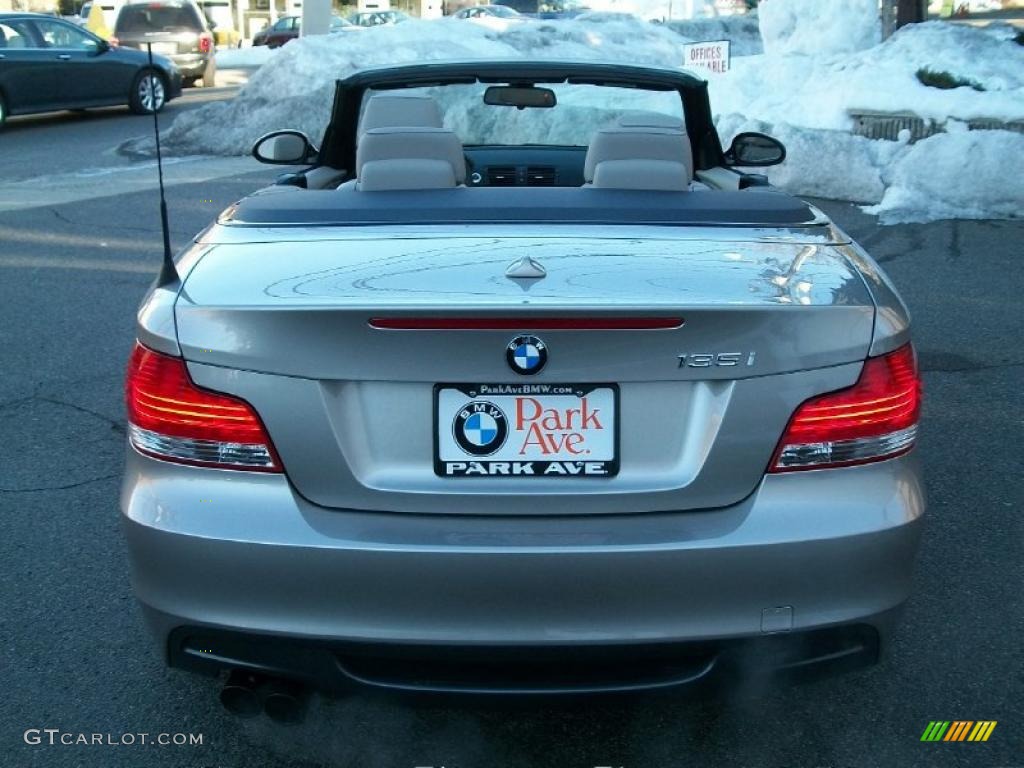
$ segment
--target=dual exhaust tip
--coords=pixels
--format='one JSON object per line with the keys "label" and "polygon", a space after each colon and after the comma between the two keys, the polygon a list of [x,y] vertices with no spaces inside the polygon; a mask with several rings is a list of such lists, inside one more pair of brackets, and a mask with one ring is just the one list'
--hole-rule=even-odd
{"label": "dual exhaust tip", "polygon": [[231,672],[220,694],[220,701],[227,711],[236,716],[246,718],[257,716],[262,712],[275,722],[285,724],[296,724],[302,722],[305,716],[309,698],[309,691],[305,686],[288,680],[268,677],[254,672],[236,669]]}

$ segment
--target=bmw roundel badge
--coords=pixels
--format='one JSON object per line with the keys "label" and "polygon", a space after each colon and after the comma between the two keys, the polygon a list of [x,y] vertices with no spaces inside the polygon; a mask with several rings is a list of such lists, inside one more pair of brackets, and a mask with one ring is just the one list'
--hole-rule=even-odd
{"label": "bmw roundel badge", "polygon": [[538,373],[546,364],[548,357],[547,347],[538,337],[530,335],[522,335],[515,338],[509,343],[506,349],[506,359],[513,371],[523,375],[532,375]]}
{"label": "bmw roundel badge", "polygon": [[473,400],[456,413],[453,424],[453,436],[462,450],[471,455],[480,457],[491,455],[500,449],[508,437],[508,422],[504,412],[492,402],[481,400]]}

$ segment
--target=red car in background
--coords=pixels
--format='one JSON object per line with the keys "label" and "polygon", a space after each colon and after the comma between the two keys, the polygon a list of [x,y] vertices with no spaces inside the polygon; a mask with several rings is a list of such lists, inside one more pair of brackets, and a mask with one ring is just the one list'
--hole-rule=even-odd
{"label": "red car in background", "polygon": [[[254,36],[252,46],[258,46],[265,45],[271,48],[279,47],[293,39],[299,37],[301,28],[301,16],[296,15],[282,17],[272,25],[262,30]],[[355,26],[346,20],[333,14],[330,23],[330,32],[337,32],[346,27]]]}

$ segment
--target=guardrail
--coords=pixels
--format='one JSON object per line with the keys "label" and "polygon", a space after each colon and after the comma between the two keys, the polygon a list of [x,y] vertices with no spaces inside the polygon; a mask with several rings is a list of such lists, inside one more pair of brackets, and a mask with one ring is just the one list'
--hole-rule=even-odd
{"label": "guardrail", "polygon": [[[946,132],[946,122],[927,119],[911,113],[890,113],[866,110],[850,110],[849,113],[854,122],[853,134],[873,139],[897,140],[900,132],[907,129],[910,133],[910,142],[912,143],[936,134]],[[1007,130],[1024,134],[1024,121],[1005,122],[1001,120],[988,118],[977,118],[958,122],[966,123],[968,130]]]}

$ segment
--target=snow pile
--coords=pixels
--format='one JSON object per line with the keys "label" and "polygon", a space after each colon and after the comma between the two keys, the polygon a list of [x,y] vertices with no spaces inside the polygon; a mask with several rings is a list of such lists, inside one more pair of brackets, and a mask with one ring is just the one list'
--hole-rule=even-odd
{"label": "snow pile", "polygon": [[864,210],[879,217],[883,224],[931,221],[950,218],[972,219],[1017,218],[1024,214],[1024,135],[1004,130],[968,131],[965,124],[951,120],[946,131],[911,145],[906,134],[898,141],[872,140],[840,131],[809,130],[782,123],[771,125],[734,115],[720,118],[717,127],[726,144],[735,134],[746,130],[767,133],[779,139],[787,148],[787,159],[782,165],[763,169],[772,184],[793,193],[870,204]]}
{"label": "snow pile", "polygon": [[[879,215],[884,224],[945,218],[1021,217],[1024,198],[1024,136],[1006,131],[966,131],[966,121],[979,118],[1008,123],[1024,121],[1024,47],[1013,42],[1014,30],[1005,24],[980,27],[939,22],[909,25],[879,45],[849,53],[824,53],[849,29],[862,42],[873,38],[873,22],[856,27],[852,16],[859,2],[840,3],[817,0],[768,0],[759,6],[766,54],[734,60],[730,72],[710,79],[710,93],[720,135],[725,145],[740,131],[759,131],[776,137],[787,146],[787,162],[766,172],[772,183],[791,192],[875,204],[866,210]],[[851,112],[904,113],[932,121],[947,130],[911,146],[908,135],[895,142],[853,136]],[[978,86],[944,90],[923,85],[916,76],[921,69],[947,73]],[[810,5],[829,8],[833,15],[822,19],[817,44],[807,41],[814,34],[797,17]]]}
{"label": "snow pile", "polygon": [[755,55],[764,52],[757,14],[738,14],[730,16],[667,21],[664,25],[690,42],[727,40],[731,42],[730,50],[733,57]]}
{"label": "snow pile", "polygon": [[963,131],[933,136],[911,146],[885,171],[887,188],[879,204],[865,209],[868,213],[878,214],[885,223],[924,221],[951,218],[971,219],[1014,218],[1024,216],[1024,135],[1003,131]]}
{"label": "snow pile", "polygon": [[655,93],[628,89],[583,89],[554,83],[551,87],[556,94],[558,105],[556,110],[535,110],[495,109],[483,103],[485,85],[457,85],[427,89],[427,93],[440,104],[444,125],[458,135],[465,145],[505,144],[510,145],[545,144],[567,146],[587,146],[596,130],[628,113],[647,112],[676,117],[682,120],[682,112],[678,97],[674,93],[664,92]]}
{"label": "snow pile", "polygon": [[765,52],[773,54],[803,54],[810,55],[848,53],[873,47],[879,43],[881,34],[878,0],[767,0],[759,5],[760,28]]}
{"label": "snow pile", "polygon": [[260,67],[273,57],[278,49],[272,49],[267,46],[253,46],[246,48],[235,48],[219,50],[216,54],[216,64],[219,69],[246,68],[253,68]]}
{"label": "snow pile", "polygon": [[[1008,121],[1024,118],[1024,47],[1013,42],[1009,25],[994,25],[983,28],[937,21],[903,27],[881,45],[856,53],[818,56],[771,54],[734,59],[730,72],[711,81],[712,106],[717,114],[736,113],[767,122],[788,122],[808,128],[851,130],[850,110],[912,112],[920,117],[941,122],[951,117],[961,120],[984,117]],[[918,81],[916,74],[920,68],[947,72],[978,84],[984,91],[965,87],[949,90],[927,87]],[[768,0],[766,8],[785,0]]]}
{"label": "snow pile", "polygon": [[331,35],[302,38],[266,55],[269,61],[252,75],[235,100],[211,103],[179,115],[161,140],[171,153],[247,154],[256,138],[271,130],[284,127],[298,128],[314,138],[322,136],[330,115],[335,82],[362,68],[436,60],[524,58],[542,60],[587,60],[618,61],[659,66],[677,66],[683,61],[683,39],[663,26],[632,19],[587,23],[572,20],[517,24],[502,32],[451,18],[434,21],[409,21],[399,25],[374,27],[353,35]]}

